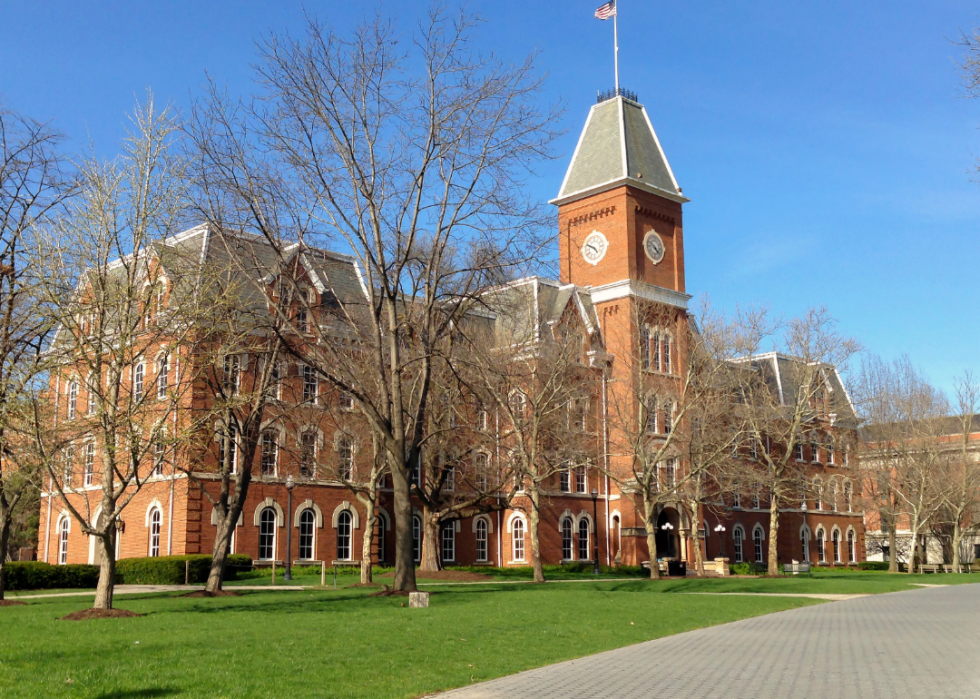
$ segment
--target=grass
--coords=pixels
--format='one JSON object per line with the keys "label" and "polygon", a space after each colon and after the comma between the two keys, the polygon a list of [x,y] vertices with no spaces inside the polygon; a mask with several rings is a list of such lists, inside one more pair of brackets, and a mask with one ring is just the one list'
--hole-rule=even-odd
{"label": "grass", "polygon": [[739,598],[662,594],[659,585],[630,581],[543,586],[498,584],[440,589],[429,609],[408,609],[404,597],[372,598],[362,589],[246,593],[239,598],[190,599],[167,595],[117,597],[117,606],[146,614],[143,618],[65,623],[56,618],[86,606],[84,600],[65,598],[32,601],[28,606],[0,608],[3,632],[0,644],[0,697],[80,697],[97,699],[169,696],[216,697],[320,696],[327,697],[412,697],[679,632],[814,603],[800,598]]}

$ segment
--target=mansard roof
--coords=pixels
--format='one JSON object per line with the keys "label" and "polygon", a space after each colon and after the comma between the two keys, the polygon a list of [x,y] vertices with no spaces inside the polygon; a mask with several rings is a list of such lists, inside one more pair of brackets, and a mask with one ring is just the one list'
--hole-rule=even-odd
{"label": "mansard roof", "polygon": [[574,285],[535,276],[518,280],[490,290],[483,296],[488,308],[494,315],[494,327],[497,341],[503,344],[521,344],[538,342],[549,336],[552,329],[564,316],[571,305],[591,337],[599,331],[598,318],[588,289]]}
{"label": "mansard roof", "polygon": [[634,100],[619,95],[592,106],[558,195],[552,203],[562,203],[615,186],[626,184],[655,193],[678,202],[688,201],[681,192],[645,108]]}

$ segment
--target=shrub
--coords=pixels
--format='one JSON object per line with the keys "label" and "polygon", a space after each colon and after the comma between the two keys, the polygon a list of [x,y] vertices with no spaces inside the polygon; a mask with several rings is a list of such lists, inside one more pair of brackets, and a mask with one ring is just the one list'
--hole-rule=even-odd
{"label": "shrub", "polygon": [[99,566],[76,564],[55,566],[44,562],[24,561],[24,562],[8,562],[5,567],[6,575],[6,590],[28,590],[82,588],[94,588],[98,582]]}
{"label": "shrub", "polygon": [[759,575],[764,574],[767,570],[766,568],[753,563],[749,563],[736,563],[730,565],[730,572],[734,575]]}
{"label": "shrub", "polygon": [[887,571],[889,568],[889,562],[869,561],[864,561],[857,564],[860,571]]}
{"label": "shrub", "polygon": [[[186,581],[193,584],[207,582],[212,556],[207,554],[158,557],[130,558],[117,561],[117,584],[182,584]],[[234,579],[238,573],[251,570],[252,561],[249,556],[241,554],[232,554],[227,557],[225,580]]]}

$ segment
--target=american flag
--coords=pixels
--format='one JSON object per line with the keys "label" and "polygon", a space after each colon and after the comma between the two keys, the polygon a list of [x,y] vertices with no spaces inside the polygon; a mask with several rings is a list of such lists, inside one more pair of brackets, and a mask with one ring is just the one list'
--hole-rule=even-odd
{"label": "american flag", "polygon": [[595,17],[601,20],[606,20],[615,15],[616,15],[616,6],[615,0],[611,0],[598,8],[595,12]]}

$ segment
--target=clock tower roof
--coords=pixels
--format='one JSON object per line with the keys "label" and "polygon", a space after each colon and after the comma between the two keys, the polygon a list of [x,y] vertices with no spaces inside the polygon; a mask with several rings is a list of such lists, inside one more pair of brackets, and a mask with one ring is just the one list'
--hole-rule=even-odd
{"label": "clock tower roof", "polygon": [[690,201],[682,194],[644,107],[636,101],[636,95],[626,90],[620,89],[599,97],[599,101],[591,109],[557,197],[551,203],[562,204],[626,184],[680,203]]}

